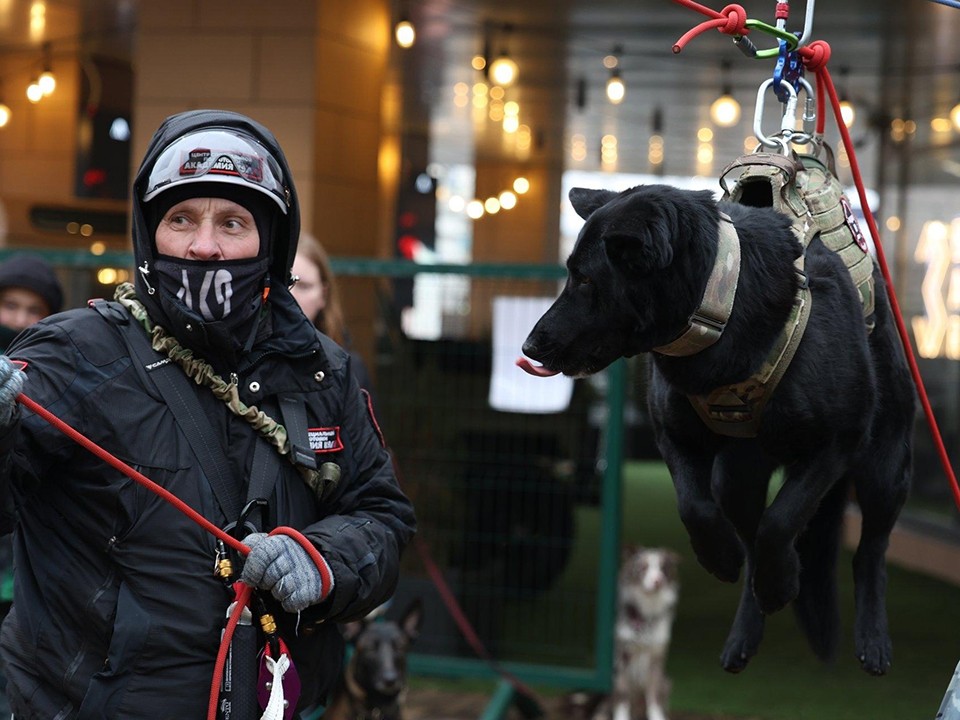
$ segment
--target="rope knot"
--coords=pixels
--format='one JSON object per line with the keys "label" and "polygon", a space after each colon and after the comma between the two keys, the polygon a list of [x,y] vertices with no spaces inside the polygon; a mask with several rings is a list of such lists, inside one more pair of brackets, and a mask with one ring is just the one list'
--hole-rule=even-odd
{"label": "rope knot", "polygon": [[809,71],[817,72],[825,67],[831,56],[831,47],[826,41],[820,40],[816,40],[799,50],[804,63]]}
{"label": "rope knot", "polygon": [[747,15],[744,7],[738,4],[729,4],[720,13],[725,19],[725,23],[717,28],[720,32],[730,35],[746,35],[748,31],[745,25],[747,19]]}

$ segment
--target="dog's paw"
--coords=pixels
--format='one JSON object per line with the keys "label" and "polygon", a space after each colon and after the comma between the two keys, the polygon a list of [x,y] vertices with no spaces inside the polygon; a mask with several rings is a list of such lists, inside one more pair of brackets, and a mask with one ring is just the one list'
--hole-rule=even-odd
{"label": "dog's paw", "polygon": [[781,561],[777,564],[766,563],[757,567],[753,580],[753,592],[761,611],[766,615],[772,614],[782,609],[797,597],[800,587],[799,574],[799,558],[795,550],[791,549],[783,555]]}
{"label": "dog's paw", "polygon": [[744,552],[740,542],[731,526],[725,523],[717,522],[690,535],[692,546],[698,561],[706,570],[723,582],[734,583],[738,581],[744,560]]}
{"label": "dog's paw", "polygon": [[732,636],[727,639],[720,657],[722,668],[726,671],[735,674],[740,672],[745,669],[750,660],[756,653],[757,651],[757,646],[747,641],[741,636],[734,637]]}
{"label": "dog's paw", "polygon": [[872,676],[880,676],[886,674],[892,664],[892,643],[887,632],[877,632],[869,634],[864,634],[858,628],[855,640],[856,655],[860,662],[863,670]]}

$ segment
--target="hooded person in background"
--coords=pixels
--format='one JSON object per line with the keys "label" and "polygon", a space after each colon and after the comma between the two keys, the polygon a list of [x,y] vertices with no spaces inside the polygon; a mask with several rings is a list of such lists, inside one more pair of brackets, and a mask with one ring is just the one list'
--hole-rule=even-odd
{"label": "hooded person in background", "polygon": [[[4,352],[8,346],[21,331],[49,315],[57,313],[62,309],[63,297],[62,287],[52,267],[38,255],[17,254],[0,263],[0,353]],[[12,540],[9,535],[0,537],[0,623],[8,612],[13,600],[13,555]],[[0,671],[0,717],[9,716],[10,710],[5,693],[6,679]]]}
{"label": "hooded person in background", "polygon": [[[63,313],[27,329],[7,352],[25,371],[0,356],[0,491],[7,504],[2,520],[16,520],[16,600],[0,634],[0,657],[8,678],[8,692],[16,720],[57,718],[204,719],[209,704],[236,720],[240,715],[248,684],[234,668],[229,703],[211,697],[211,681],[235,579],[257,589],[254,612],[273,616],[303,685],[300,695],[286,696],[300,719],[313,718],[339,673],[344,644],[335,623],[360,618],[391,595],[398,579],[401,552],[415,530],[414,510],[398,485],[373,413],[358,386],[349,355],[312,326],[288,291],[299,232],[299,204],[283,152],[270,131],[242,114],[203,109],[170,117],[157,129],[133,185],[133,233],[137,282],[119,286],[115,301]],[[223,543],[166,502],[72,442],[14,401],[20,391],[138,470],[214,524],[228,529],[250,549],[238,577],[216,577],[212,569],[223,556]],[[265,648],[262,634],[251,656],[234,649],[231,660],[256,675],[256,650]],[[177,379],[183,392],[169,392]]]}
{"label": "hooded person in background", "polygon": [[24,254],[11,256],[0,264],[0,352],[4,351],[18,333],[38,321],[62,310],[63,294],[60,283],[53,269],[39,256]]}

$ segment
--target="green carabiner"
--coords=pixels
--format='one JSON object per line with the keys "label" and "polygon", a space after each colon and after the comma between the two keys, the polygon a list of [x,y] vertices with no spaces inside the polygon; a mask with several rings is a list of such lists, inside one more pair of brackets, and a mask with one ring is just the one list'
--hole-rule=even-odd
{"label": "green carabiner", "polygon": [[[789,52],[797,49],[798,43],[798,39],[795,34],[783,29],[768,24],[762,21],[751,19],[745,20],[745,27],[752,30],[759,30],[787,43]],[[780,53],[779,47],[763,50],[757,50],[755,57],[762,58],[776,57]]]}

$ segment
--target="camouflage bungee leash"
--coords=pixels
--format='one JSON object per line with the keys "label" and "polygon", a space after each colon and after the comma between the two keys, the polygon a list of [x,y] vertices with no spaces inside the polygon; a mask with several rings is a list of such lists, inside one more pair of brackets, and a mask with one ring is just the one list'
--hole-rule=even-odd
{"label": "camouflage bungee leash", "polygon": [[144,306],[137,298],[134,287],[131,283],[122,283],[117,288],[114,296],[146,330],[154,350],[165,355],[183,369],[184,373],[198,385],[205,386],[237,416],[243,419],[295,466],[307,484],[315,493],[319,499],[330,480],[321,476],[321,472],[296,463],[293,456],[286,428],[255,406],[248,406],[240,400],[236,382],[227,382],[215,372],[209,363],[195,356],[191,350],[182,346],[160,326],[153,323]]}

